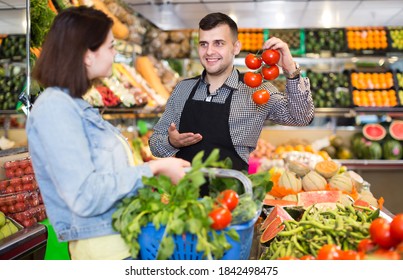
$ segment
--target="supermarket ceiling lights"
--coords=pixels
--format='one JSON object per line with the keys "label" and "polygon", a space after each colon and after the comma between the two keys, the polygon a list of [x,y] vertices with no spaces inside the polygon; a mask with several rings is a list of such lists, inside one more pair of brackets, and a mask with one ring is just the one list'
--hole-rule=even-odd
{"label": "supermarket ceiling lights", "polygon": [[[277,1],[255,0],[120,0],[125,2],[137,12],[152,22],[161,29],[166,30],[197,29],[199,20],[206,14],[219,11],[231,15],[235,20],[240,28],[322,28],[354,26],[403,26],[403,0],[397,0],[291,0]],[[0,33],[19,34],[26,32],[26,15],[25,8],[28,0],[0,0]]]}
{"label": "supermarket ceiling lights", "polygon": [[237,19],[240,28],[312,28],[358,26],[403,26],[403,0],[397,0],[392,1],[386,0],[301,0],[268,1],[262,0],[125,0],[125,2],[137,12],[152,22],[160,28],[165,30],[192,29],[197,29],[199,20],[208,13],[217,11],[229,14]]}

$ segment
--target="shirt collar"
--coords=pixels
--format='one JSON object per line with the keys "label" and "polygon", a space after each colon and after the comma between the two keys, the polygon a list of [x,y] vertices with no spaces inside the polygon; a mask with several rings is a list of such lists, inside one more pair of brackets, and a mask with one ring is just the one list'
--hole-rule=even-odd
{"label": "shirt collar", "polygon": [[[223,86],[229,88],[233,90],[236,90],[239,82],[240,75],[238,70],[237,70],[234,66],[230,75],[226,80]],[[201,81],[206,84],[208,84],[206,81],[205,76],[206,78],[206,72],[204,69],[201,75]]]}

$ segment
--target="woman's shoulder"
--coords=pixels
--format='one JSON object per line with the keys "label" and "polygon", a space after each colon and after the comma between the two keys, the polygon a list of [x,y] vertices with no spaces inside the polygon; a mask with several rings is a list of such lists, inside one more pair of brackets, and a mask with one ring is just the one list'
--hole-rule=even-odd
{"label": "woman's shoulder", "polygon": [[69,111],[73,107],[78,107],[75,103],[73,98],[69,95],[67,91],[60,88],[54,87],[50,87],[41,92],[33,104],[32,113],[37,115],[39,112],[44,113]]}

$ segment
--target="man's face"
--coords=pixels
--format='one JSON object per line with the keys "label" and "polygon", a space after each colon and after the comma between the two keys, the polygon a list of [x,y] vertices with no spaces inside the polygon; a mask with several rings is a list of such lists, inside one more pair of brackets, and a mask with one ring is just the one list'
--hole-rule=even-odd
{"label": "man's face", "polygon": [[230,72],[232,70],[234,58],[240,51],[240,41],[233,42],[230,29],[228,25],[223,24],[206,31],[199,29],[199,43],[198,48],[199,58],[208,75],[212,76],[216,76]]}

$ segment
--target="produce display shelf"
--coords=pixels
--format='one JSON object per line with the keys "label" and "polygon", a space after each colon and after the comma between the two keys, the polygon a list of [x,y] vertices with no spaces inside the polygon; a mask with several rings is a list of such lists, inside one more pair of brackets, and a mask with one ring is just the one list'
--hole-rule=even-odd
{"label": "produce display shelf", "polygon": [[359,107],[355,107],[354,110],[358,115],[358,113],[373,114],[383,114],[403,116],[403,107]]}
{"label": "produce display shelf", "polygon": [[351,117],[355,116],[355,112],[354,111],[352,108],[315,108],[315,115],[330,116],[328,117],[334,116],[347,117]]}
{"label": "produce display shelf", "polygon": [[403,160],[369,160],[363,159],[365,160],[359,160],[354,159],[350,160],[337,160],[343,165],[344,165],[350,169],[361,170],[403,170]]}
{"label": "produce display shelf", "polygon": [[142,108],[100,108],[99,110],[101,114],[135,114],[140,116],[145,115],[155,115],[162,114],[165,108],[159,108],[161,107],[156,108],[152,108],[148,109],[149,108],[140,107]]}
{"label": "produce display shelf", "polygon": [[45,226],[41,224],[36,224],[30,227],[25,228],[10,236],[0,241],[0,259],[5,260],[16,259],[20,259],[28,254],[40,249],[46,247],[47,239],[47,230]]}

